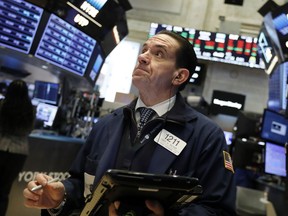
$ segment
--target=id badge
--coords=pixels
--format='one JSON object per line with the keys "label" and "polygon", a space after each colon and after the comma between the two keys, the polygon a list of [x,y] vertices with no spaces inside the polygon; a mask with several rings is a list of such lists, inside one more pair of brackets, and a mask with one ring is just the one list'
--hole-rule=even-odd
{"label": "id badge", "polygon": [[168,131],[164,129],[162,129],[154,139],[154,141],[169,151],[178,156],[182,151],[187,144],[186,142],[182,140],[178,137]]}

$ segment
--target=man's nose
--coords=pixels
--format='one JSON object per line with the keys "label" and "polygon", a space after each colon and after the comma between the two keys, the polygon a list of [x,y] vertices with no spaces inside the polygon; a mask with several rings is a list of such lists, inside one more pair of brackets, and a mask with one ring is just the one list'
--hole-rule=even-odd
{"label": "man's nose", "polygon": [[140,63],[147,64],[149,63],[150,59],[148,52],[144,52],[146,53],[142,53],[138,56],[138,60]]}

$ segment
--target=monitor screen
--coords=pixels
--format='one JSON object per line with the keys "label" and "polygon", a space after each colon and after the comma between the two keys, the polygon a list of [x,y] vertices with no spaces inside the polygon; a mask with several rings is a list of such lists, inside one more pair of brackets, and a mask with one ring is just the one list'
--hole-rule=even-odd
{"label": "monitor screen", "polygon": [[210,113],[214,115],[219,114],[224,114],[228,115],[237,116],[239,111],[244,109],[245,102],[246,96],[241,94],[234,93],[217,90],[213,90],[212,98],[209,111],[210,111]]}
{"label": "monitor screen", "polygon": [[93,87],[94,86],[98,77],[100,73],[100,71],[104,63],[105,59],[103,52],[100,45],[98,44],[97,44],[95,49],[92,55],[90,64],[89,64],[85,73],[84,76],[90,83]]}
{"label": "monitor screen", "polygon": [[233,140],[233,132],[227,131],[223,131],[224,133],[227,145],[231,145]]}
{"label": "monitor screen", "polygon": [[284,143],[288,141],[288,119],[283,115],[275,111],[270,110],[265,108],[262,120],[261,131],[261,138],[266,140],[269,141],[281,144],[286,144]]}
{"label": "monitor screen", "polygon": [[31,46],[43,12],[43,9],[39,7],[27,2],[23,0],[0,0],[0,46],[2,46],[22,52],[28,54],[30,51]]}
{"label": "monitor screen", "polygon": [[36,114],[36,119],[44,122],[44,127],[52,127],[54,121],[58,108],[57,106],[52,105],[44,103],[40,103],[37,105]]}
{"label": "monitor screen", "polygon": [[55,15],[51,14],[43,33],[35,53],[35,56],[43,60],[51,63],[61,68],[78,75],[83,76],[85,72],[93,51],[96,44],[96,40],[77,29],[65,21]]}
{"label": "monitor screen", "polygon": [[238,168],[252,170],[260,172],[263,171],[264,155],[263,156],[264,150],[264,144],[253,141],[249,141],[246,139],[241,139],[237,138],[235,142],[234,150],[232,154],[233,164],[235,168]]}
{"label": "monitor screen", "polygon": [[279,176],[284,177],[286,176],[286,160],[285,147],[283,146],[278,145],[274,143],[268,142],[266,142],[265,149],[265,173]]}
{"label": "monitor screen", "polygon": [[33,100],[35,100],[39,102],[43,102],[56,105],[57,103],[58,105],[59,92],[60,88],[60,84],[56,83],[41,81],[36,80],[34,84],[34,87]]}
{"label": "monitor screen", "polygon": [[270,75],[269,80],[268,95],[267,108],[271,110],[279,111],[281,110],[285,110],[287,105],[287,91],[288,87],[287,82],[288,73],[286,69],[288,64],[288,62],[284,62],[286,63],[282,63],[279,67],[274,70],[273,74]]}
{"label": "monitor screen", "polygon": [[245,138],[254,137],[259,137],[260,131],[260,125],[262,114],[255,113],[253,112],[243,111],[239,111],[235,125],[235,133],[237,137],[247,137]]}

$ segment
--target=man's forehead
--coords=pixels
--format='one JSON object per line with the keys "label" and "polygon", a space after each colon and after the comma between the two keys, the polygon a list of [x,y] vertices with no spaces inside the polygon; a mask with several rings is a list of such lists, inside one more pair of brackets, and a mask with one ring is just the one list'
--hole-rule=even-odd
{"label": "man's forehead", "polygon": [[178,44],[176,40],[170,36],[165,34],[159,34],[157,35],[156,35],[148,39],[144,45],[153,44],[160,46],[167,47],[173,47],[178,46]]}

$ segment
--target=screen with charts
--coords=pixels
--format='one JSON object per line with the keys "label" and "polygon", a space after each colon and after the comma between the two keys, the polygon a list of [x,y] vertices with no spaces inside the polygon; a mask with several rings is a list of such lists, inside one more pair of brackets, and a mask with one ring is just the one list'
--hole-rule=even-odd
{"label": "screen with charts", "polygon": [[3,46],[27,54],[30,52],[30,49],[43,12],[43,9],[27,2],[23,0],[0,0],[0,46]]}
{"label": "screen with charts", "polygon": [[274,143],[268,142],[266,142],[265,149],[265,173],[279,176],[284,177],[287,175],[286,172],[286,162],[285,147],[283,146],[278,145]]}
{"label": "screen with charts", "polygon": [[178,33],[189,40],[194,47],[195,53],[196,51],[197,58],[205,60],[216,61],[220,62],[240,65],[255,68],[264,68],[264,64],[261,60],[257,50],[257,38],[249,36],[244,36],[233,34],[228,34],[216,32],[203,31],[199,30],[169,25],[155,23],[151,23],[150,27],[149,36],[150,37],[154,35],[158,32],[162,30],[166,30],[173,31]]}
{"label": "screen with charts", "polygon": [[43,103],[39,103],[37,106],[36,115],[36,119],[44,122],[44,127],[52,127],[55,117],[57,113],[58,107],[53,105]]}
{"label": "screen with charts", "polygon": [[97,41],[74,27],[65,21],[55,15],[51,14],[41,38],[36,51],[35,56],[41,59],[49,62],[61,68],[71,72],[78,75],[83,76],[85,72],[91,57],[93,51]]}
{"label": "screen with charts", "polygon": [[284,145],[288,140],[288,133],[287,129],[288,125],[288,119],[283,115],[275,111],[270,110],[265,108],[262,120],[261,131],[261,138],[266,140],[269,141],[278,143]]}

